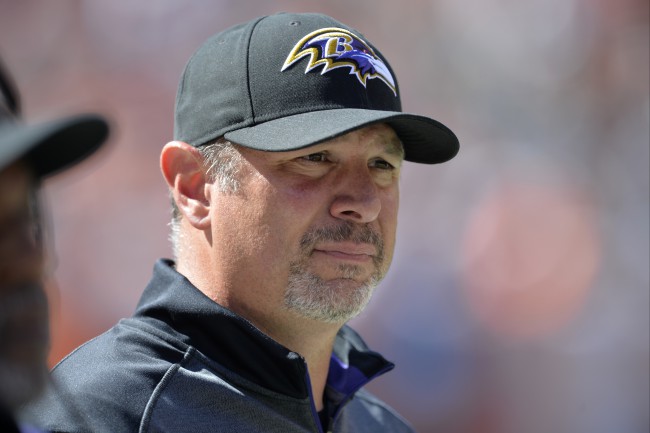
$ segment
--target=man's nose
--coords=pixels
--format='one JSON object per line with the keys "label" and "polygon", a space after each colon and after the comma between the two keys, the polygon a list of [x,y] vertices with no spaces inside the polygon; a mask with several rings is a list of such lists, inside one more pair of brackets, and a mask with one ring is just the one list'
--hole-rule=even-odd
{"label": "man's nose", "polygon": [[336,194],[330,208],[330,212],[332,216],[349,221],[359,223],[366,223],[371,222],[377,219],[381,210],[381,202],[377,185],[368,169],[364,167],[363,169],[349,169],[337,179]]}

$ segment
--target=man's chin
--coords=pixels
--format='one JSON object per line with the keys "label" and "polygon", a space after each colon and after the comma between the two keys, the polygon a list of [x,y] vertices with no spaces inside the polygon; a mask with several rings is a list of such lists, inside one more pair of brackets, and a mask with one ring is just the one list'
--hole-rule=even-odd
{"label": "man's chin", "polygon": [[369,264],[355,264],[337,263],[333,264],[329,263],[316,263],[308,267],[307,271],[322,281],[336,285],[362,285],[367,284],[372,280],[373,276],[378,271],[375,267]]}
{"label": "man's chin", "polygon": [[338,277],[327,280],[318,275],[312,274],[303,274],[295,275],[291,278],[285,294],[285,306],[301,316],[325,323],[336,324],[343,324],[360,313],[370,300],[376,284],[372,277],[365,281],[359,281],[355,279]]}

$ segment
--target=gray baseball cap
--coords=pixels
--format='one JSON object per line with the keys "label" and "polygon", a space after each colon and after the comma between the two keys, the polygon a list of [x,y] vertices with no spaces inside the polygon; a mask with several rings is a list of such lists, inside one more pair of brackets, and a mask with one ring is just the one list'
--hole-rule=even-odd
{"label": "gray baseball cap", "polygon": [[109,135],[109,127],[105,118],[96,114],[82,114],[54,120],[37,124],[28,125],[22,122],[20,116],[20,101],[14,84],[0,61],[0,170],[19,160],[24,159],[32,166],[36,176],[40,178],[54,174],[67,168],[86,158],[101,146]]}
{"label": "gray baseball cap", "polygon": [[404,145],[406,160],[430,164],[444,162],[454,157],[459,149],[458,138],[448,127],[430,117],[402,112],[399,87],[395,74],[385,57],[357,31],[328,16],[317,14],[298,14],[281,13],[259,18],[230,28],[209,38],[189,59],[180,81],[176,101],[174,139],[201,146],[221,136],[240,145],[264,151],[285,151],[307,147],[371,124],[386,123],[394,129]]}

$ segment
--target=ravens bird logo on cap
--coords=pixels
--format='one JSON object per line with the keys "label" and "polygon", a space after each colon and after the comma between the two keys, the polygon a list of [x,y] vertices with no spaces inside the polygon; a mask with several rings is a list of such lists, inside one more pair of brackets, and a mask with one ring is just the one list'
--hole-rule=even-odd
{"label": "ravens bird logo on cap", "polygon": [[348,30],[337,28],[325,28],[313,32],[307,35],[296,44],[286,59],[282,69],[284,71],[303,57],[309,56],[309,62],[304,73],[306,73],[323,64],[322,75],[336,68],[349,67],[351,75],[355,75],[360,83],[365,87],[368,79],[380,78],[393,92],[397,96],[395,81],[389,69],[383,61],[366,42]]}

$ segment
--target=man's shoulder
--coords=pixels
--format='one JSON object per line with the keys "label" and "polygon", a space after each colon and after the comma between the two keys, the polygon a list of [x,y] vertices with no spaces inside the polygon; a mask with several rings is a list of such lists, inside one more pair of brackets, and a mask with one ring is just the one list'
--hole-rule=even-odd
{"label": "man's shoulder", "polygon": [[52,372],[52,384],[40,399],[25,410],[26,418],[35,424],[52,431],[116,431],[101,426],[121,426],[130,431],[138,424],[148,401],[167,371],[182,360],[187,349],[184,344],[156,326],[141,320],[124,319],[107,331],[77,348],[56,365]]}
{"label": "man's shoulder", "polygon": [[120,320],[117,324],[105,332],[78,347],[55,366],[52,372],[55,376],[61,375],[63,371],[72,370],[73,374],[85,369],[95,371],[99,368],[122,370],[132,364],[144,361],[149,362],[153,359],[173,363],[182,358],[189,345],[167,330],[165,324],[157,324],[153,321],[134,318]]}

